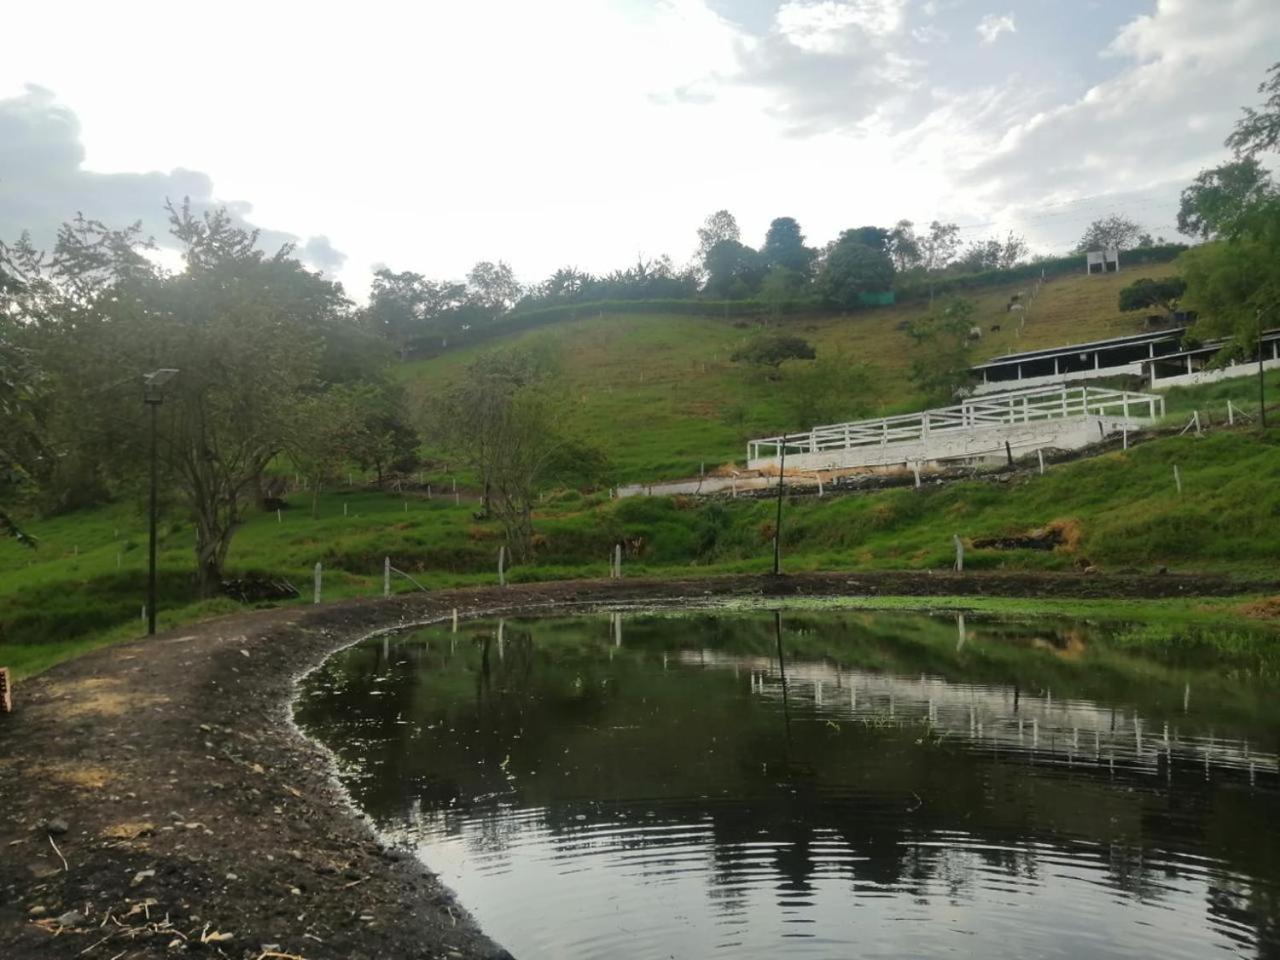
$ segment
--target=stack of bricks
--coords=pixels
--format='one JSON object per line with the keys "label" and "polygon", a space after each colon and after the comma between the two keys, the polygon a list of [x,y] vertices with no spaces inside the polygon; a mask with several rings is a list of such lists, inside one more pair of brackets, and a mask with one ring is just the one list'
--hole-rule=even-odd
{"label": "stack of bricks", "polygon": [[10,713],[12,710],[12,697],[11,692],[12,688],[9,670],[8,668],[0,667],[0,713]]}

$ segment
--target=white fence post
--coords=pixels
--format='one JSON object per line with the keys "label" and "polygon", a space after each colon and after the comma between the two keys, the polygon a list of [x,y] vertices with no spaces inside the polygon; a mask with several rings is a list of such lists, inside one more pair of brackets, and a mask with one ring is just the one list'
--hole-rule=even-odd
{"label": "white fence post", "polygon": [[1179,495],[1183,492],[1182,483],[1178,466],[1175,464],[1173,467],[1173,473],[1176,489]]}
{"label": "white fence post", "polygon": [[918,489],[921,485],[920,468],[918,462],[912,462],[911,467],[914,477],[914,486]]}
{"label": "white fence post", "polygon": [[458,611],[456,607],[452,609],[452,632],[455,633],[458,631]]}
{"label": "white fence post", "polygon": [[278,508],[276,509],[277,519],[278,523],[282,522],[281,510]]}
{"label": "white fence post", "polygon": [[1045,467],[1043,453],[1042,449],[1037,448],[1037,455],[1040,475],[1043,475],[1045,471]]}
{"label": "white fence post", "polygon": [[622,544],[615,544],[613,559],[614,579],[621,579],[622,559]]}
{"label": "white fence post", "polygon": [[1227,403],[1228,419],[1228,423],[1230,426],[1234,426],[1234,411],[1232,402],[1228,397]]}
{"label": "white fence post", "polygon": [[953,535],[953,539],[955,548],[955,563],[954,567],[956,572],[963,572],[964,564],[964,549],[963,542],[958,535]]}
{"label": "white fence post", "polygon": [[506,548],[503,544],[500,548],[498,558],[498,577],[500,586],[505,587],[506,583],[505,576],[505,570]]}
{"label": "white fence post", "polygon": [[322,587],[322,566],[321,562],[316,562],[314,569],[313,580],[313,603],[318,605],[321,601]]}
{"label": "white fence post", "polygon": [[391,592],[391,565],[389,557],[384,557],[384,573],[383,584],[384,598],[390,596]]}

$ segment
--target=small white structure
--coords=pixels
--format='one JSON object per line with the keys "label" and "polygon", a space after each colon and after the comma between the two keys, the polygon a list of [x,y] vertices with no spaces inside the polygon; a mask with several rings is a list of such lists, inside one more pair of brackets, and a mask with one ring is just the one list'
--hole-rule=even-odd
{"label": "small white structure", "polygon": [[1086,252],[1086,272],[1091,275],[1118,272],[1120,268],[1119,247],[1111,246],[1100,250]]}
{"label": "small white structure", "polygon": [[749,441],[748,468],[755,470],[776,468],[784,445],[788,470],[805,471],[932,464],[947,461],[1001,461],[1009,454],[1028,454],[1039,448],[1080,449],[1112,433],[1137,430],[1164,414],[1164,399],[1158,395],[1080,386],[1060,386],[971,398],[957,405],[879,419],[816,427],[809,432]]}

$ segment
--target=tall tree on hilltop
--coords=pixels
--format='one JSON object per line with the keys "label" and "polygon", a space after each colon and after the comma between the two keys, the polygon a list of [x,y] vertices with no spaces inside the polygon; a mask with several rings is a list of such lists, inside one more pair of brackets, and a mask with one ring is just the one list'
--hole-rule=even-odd
{"label": "tall tree on hilltop", "polygon": [[930,300],[932,304],[934,277],[952,263],[960,249],[959,226],[954,223],[943,223],[934,219],[930,224],[928,233],[918,236],[917,243],[920,254],[919,264],[924,270],[929,281]]}
{"label": "tall tree on hilltop", "polygon": [[477,263],[467,275],[472,302],[485,309],[494,319],[512,308],[521,296],[522,289],[509,264],[500,260],[496,263],[485,261]]}
{"label": "tall tree on hilltop", "polygon": [[741,242],[741,232],[735,218],[728,210],[723,209],[710,214],[697,230],[698,246],[695,255],[696,262],[705,267],[707,257],[713,247],[723,241]]}
{"label": "tall tree on hilltop", "polygon": [[1115,214],[1096,219],[1089,224],[1076,247],[1078,253],[1109,248],[1126,249],[1134,248],[1144,234],[1144,230],[1138,223],[1124,216]]}
{"label": "tall tree on hilltop", "polygon": [[864,294],[885,292],[892,289],[894,271],[892,261],[882,245],[869,246],[859,238],[866,235],[859,230],[845,230],[827,253],[818,282],[818,288],[827,300],[844,309],[851,309],[860,305]]}
{"label": "tall tree on hilltop", "polygon": [[910,220],[902,219],[897,222],[889,234],[888,247],[896,272],[902,273],[921,265],[922,255],[920,241],[915,232],[914,225]]}
{"label": "tall tree on hilltop", "polygon": [[804,236],[797,221],[790,217],[780,217],[772,221],[766,234],[765,242],[760,252],[761,258],[766,269],[780,266],[808,280],[811,274],[815,251],[805,245]]}

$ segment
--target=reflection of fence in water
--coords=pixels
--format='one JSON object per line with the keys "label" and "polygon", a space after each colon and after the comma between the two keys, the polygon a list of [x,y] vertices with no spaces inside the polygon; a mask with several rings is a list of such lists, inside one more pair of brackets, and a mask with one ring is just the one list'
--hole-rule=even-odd
{"label": "reflection of fence in water", "polygon": [[[786,661],[787,692],[792,708],[803,702],[833,717],[904,726],[927,723],[938,731],[964,739],[976,747],[1024,754],[1035,762],[1120,768],[1132,772],[1170,775],[1174,766],[1203,765],[1206,777],[1211,771],[1234,772],[1255,781],[1258,774],[1280,774],[1280,755],[1256,749],[1246,740],[1182,732],[1176,724],[1145,719],[1132,710],[1078,699],[1054,700],[1051,690],[1035,694],[1012,687],[962,684],[924,675],[912,678],[843,669],[829,663]],[[747,673],[753,694],[772,699],[782,697],[782,680],[776,659],[758,656],[739,656],[709,651],[683,651],[680,662]],[[1190,687],[1184,692],[1184,709],[1191,694]]]}

